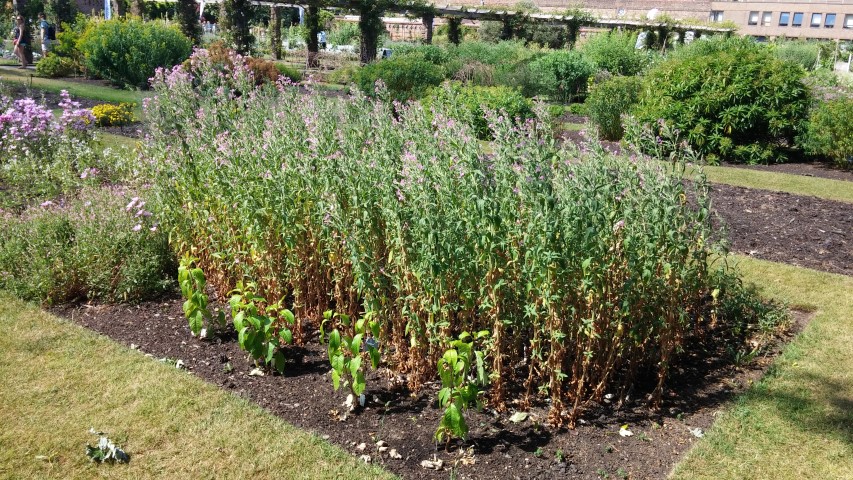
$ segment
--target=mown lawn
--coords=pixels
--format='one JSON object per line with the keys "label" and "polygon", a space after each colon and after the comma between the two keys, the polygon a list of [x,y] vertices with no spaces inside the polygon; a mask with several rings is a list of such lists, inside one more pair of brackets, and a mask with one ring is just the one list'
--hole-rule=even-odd
{"label": "mown lawn", "polygon": [[67,90],[71,96],[85,98],[112,103],[135,103],[134,114],[138,117],[142,115],[141,105],[144,98],[149,95],[147,92],[126,90],[119,89],[106,86],[89,84],[62,79],[51,79],[38,77],[33,70],[22,71],[12,67],[0,67],[0,81],[22,85],[35,89],[56,92]]}
{"label": "mown lawn", "polygon": [[[173,366],[150,359],[83,328],[54,317],[31,306],[0,293],[0,322],[3,326],[0,347],[0,478],[32,479],[55,478],[185,478],[306,478],[315,479],[348,478],[356,479],[393,478],[390,474],[364,463],[322,440],[295,428],[265,412],[251,402],[225,392]],[[128,465],[95,465],[85,455],[85,445],[98,440],[87,432],[91,426],[119,441],[132,458]]]}
{"label": "mown lawn", "polygon": [[803,333],[790,343],[765,376],[725,410],[708,433],[676,468],[672,477],[678,479],[853,479],[853,314],[853,278],[743,257],[738,258],[745,281],[755,283],[764,295],[782,300],[793,306],[814,309],[816,314]]}
{"label": "mown lawn", "polygon": [[[704,170],[709,181],[736,186],[784,192],[799,195],[804,195],[842,202],[853,203],[853,188],[851,182],[829,179],[790,174],[745,169],[741,168],[714,166],[705,166]],[[688,171],[688,179],[694,172]]]}

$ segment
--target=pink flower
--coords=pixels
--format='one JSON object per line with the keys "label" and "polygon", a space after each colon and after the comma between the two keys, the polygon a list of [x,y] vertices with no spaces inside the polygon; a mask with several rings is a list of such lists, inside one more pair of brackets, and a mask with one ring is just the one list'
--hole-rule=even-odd
{"label": "pink flower", "polygon": [[137,224],[131,229],[135,232],[137,232],[141,230],[142,226],[141,224]]}

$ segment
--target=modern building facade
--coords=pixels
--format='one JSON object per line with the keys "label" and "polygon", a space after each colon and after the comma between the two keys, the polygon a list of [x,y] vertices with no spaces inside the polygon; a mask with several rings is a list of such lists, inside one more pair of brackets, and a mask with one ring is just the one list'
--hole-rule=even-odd
{"label": "modern building facade", "polygon": [[[731,22],[737,26],[739,34],[768,39],[782,37],[791,38],[853,40],[853,0],[767,0],[761,1],[711,0],[532,0],[544,12],[560,12],[578,6],[604,18],[631,18],[644,19],[653,10],[677,19],[707,22]],[[481,6],[485,8],[511,8],[512,1],[502,0],[450,0],[449,4],[463,4],[467,6]],[[442,4],[444,0],[438,0],[435,4]]]}

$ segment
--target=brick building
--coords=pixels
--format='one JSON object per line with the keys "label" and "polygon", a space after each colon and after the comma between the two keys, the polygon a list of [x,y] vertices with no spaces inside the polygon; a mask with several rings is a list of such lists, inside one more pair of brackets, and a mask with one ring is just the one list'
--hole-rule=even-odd
{"label": "brick building", "polygon": [[[725,1],[703,0],[641,0],[635,1],[617,0],[532,0],[543,12],[560,12],[577,5],[604,18],[645,18],[649,11],[656,9],[661,13],[679,19],[717,22],[730,21],[737,25],[739,34],[765,38],[787,37],[796,38],[853,40],[853,0],[780,0],[746,1],[731,0]],[[505,8],[512,3],[505,0],[454,0],[446,3],[489,8],[499,7]],[[440,0],[436,4],[444,3]]]}

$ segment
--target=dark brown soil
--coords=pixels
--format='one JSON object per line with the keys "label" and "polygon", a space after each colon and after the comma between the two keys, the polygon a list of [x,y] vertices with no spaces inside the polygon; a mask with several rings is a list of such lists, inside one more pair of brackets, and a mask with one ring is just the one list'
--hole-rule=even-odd
{"label": "dark brown soil", "polygon": [[764,259],[835,273],[853,275],[853,205],[810,197],[793,195],[785,193],[714,184],[711,195],[713,208],[721,216],[723,225],[727,228],[732,250]]}
{"label": "dark brown soil", "polygon": [[[853,182],[853,170],[844,170],[834,167],[830,163],[812,162],[795,162],[791,163],[786,163],[770,165],[754,165],[724,164],[724,166],[735,168],[740,168],[773,172],[816,177]],[[852,183],[850,188],[853,188]]]}
{"label": "dark brown soil", "polygon": [[[233,338],[204,341],[191,337],[179,298],[133,306],[88,306],[60,308],[54,312],[157,359],[175,362],[180,359],[188,370],[208,381],[255,402],[293,424],[322,436],[358,457],[365,456],[407,479],[445,479],[454,468],[458,478],[501,479],[602,478],[605,473],[612,479],[624,473],[631,479],[664,478],[701,432],[710,427],[717,412],[727,400],[757,379],[775,355],[775,350],[746,368],[734,368],[720,350],[704,357],[699,346],[682,360],[668,383],[670,387],[661,410],[653,413],[645,405],[642,392],[619,410],[608,404],[586,414],[576,430],[553,429],[543,425],[548,412],[545,403],[528,411],[531,417],[517,424],[509,420],[511,412],[500,414],[488,409],[480,413],[469,411],[470,439],[465,445],[437,446],[432,438],[441,415],[436,405],[436,385],[430,385],[416,396],[391,382],[388,373],[372,373],[368,379],[367,402],[363,411],[347,414],[343,403],[347,393],[333,390],[326,355],[322,346],[290,347],[286,375],[249,376],[253,366]],[[382,440],[403,457],[397,460],[377,451],[376,442]],[[443,460],[442,470],[427,470],[420,462],[435,458]],[[620,425],[627,425],[633,436],[620,436]],[[797,314],[797,327],[807,320],[805,314]]]}

